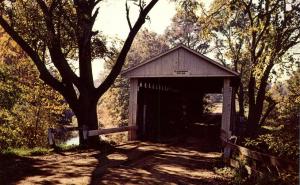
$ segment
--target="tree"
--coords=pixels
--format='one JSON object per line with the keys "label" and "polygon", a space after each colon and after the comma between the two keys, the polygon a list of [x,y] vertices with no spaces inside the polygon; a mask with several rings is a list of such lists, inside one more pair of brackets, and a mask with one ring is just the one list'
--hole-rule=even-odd
{"label": "tree", "polygon": [[48,128],[58,125],[59,121],[62,117],[63,112],[67,109],[67,105],[64,102],[62,96],[47,86],[40,80],[38,78],[38,72],[26,55],[24,51],[4,33],[5,32],[0,28],[0,150],[9,147],[25,147],[43,146],[47,144],[47,132]]}
{"label": "tree", "polygon": [[289,2],[278,0],[262,0],[258,1],[246,0],[226,1],[218,0],[214,2],[210,15],[218,19],[214,28],[218,36],[223,35],[226,41],[225,50],[226,56],[236,67],[239,66],[238,72],[242,72],[242,80],[245,84],[247,91],[248,103],[249,107],[248,120],[249,132],[254,133],[260,125],[262,117],[267,88],[273,73],[276,73],[275,66],[282,68],[287,64],[291,64],[290,59],[288,63],[284,58],[288,55],[288,51],[293,47],[299,43],[300,33],[300,12],[299,14],[300,3],[296,1]]}
{"label": "tree", "polygon": [[[103,52],[101,57],[105,57],[109,53],[108,49],[99,37],[95,37],[98,33],[92,30],[99,11],[101,0],[78,0],[70,1],[48,0],[24,1],[20,0],[12,1],[1,1],[0,8],[0,24],[11,37],[27,54],[35,64],[40,74],[40,78],[48,85],[60,93],[65,99],[77,117],[79,128],[86,124],[89,130],[98,129],[98,124],[96,108],[98,100],[108,89],[117,77],[121,70],[128,52],[135,36],[145,21],[149,12],[159,0],[152,0],[147,4],[142,0],[137,1],[136,5],[139,7],[140,12],[136,22],[132,26],[129,16],[129,7],[126,0],[127,19],[130,31],[118,56],[110,72],[98,88],[94,86],[94,80],[92,74],[93,44],[97,46],[96,48]],[[78,59],[79,75],[76,74],[69,63],[69,59]],[[99,137],[89,137],[89,144],[93,145],[98,143]],[[80,144],[84,143],[82,132],[80,135]],[[50,70],[55,68],[55,73]]]}
{"label": "tree", "polygon": [[225,66],[229,67],[233,70],[240,73],[241,78],[241,82],[238,87],[237,91],[239,106],[239,116],[245,116],[244,104],[245,99],[244,95],[245,85],[243,84],[247,83],[248,70],[249,68],[247,60],[247,56],[244,50],[246,37],[243,33],[243,28],[247,21],[243,15],[243,13],[239,11],[232,11],[230,4],[230,2],[222,1],[215,1],[210,9],[206,15],[205,18],[210,24],[210,29],[215,34],[211,34],[215,37],[215,46],[216,50],[215,55],[218,60],[222,62]]}
{"label": "tree", "polygon": [[170,46],[175,46],[179,44],[183,44],[197,51],[202,54],[206,54],[212,51],[211,45],[212,37],[211,33],[207,28],[206,22],[202,19],[204,12],[202,11],[204,6],[201,2],[190,0],[185,1],[177,1],[177,9],[176,13],[172,19],[171,25],[167,28],[164,35],[166,38]]}
{"label": "tree", "polygon": [[271,110],[268,117],[265,117],[264,125],[269,126],[261,129],[258,136],[251,139],[247,138],[245,143],[247,147],[248,146],[252,147],[256,150],[260,150],[266,152],[282,157],[285,157],[289,159],[299,159],[299,140],[300,98],[299,88],[300,86],[300,69],[298,68],[291,76],[288,80],[283,81],[272,84],[272,87],[268,91],[268,97],[270,104],[266,107],[275,106],[271,109],[266,109],[265,111]]}

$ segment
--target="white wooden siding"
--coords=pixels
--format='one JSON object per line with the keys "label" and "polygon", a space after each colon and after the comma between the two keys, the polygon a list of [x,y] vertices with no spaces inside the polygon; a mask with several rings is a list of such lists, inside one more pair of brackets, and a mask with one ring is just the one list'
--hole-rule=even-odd
{"label": "white wooden siding", "polygon": [[228,70],[226,70],[221,67],[210,61],[200,57],[196,54],[183,47],[180,47],[174,50],[173,50],[166,54],[154,59],[147,62],[137,67],[130,70],[124,72],[123,75],[130,78],[153,77],[185,77],[183,76],[190,77],[232,77],[236,75]]}

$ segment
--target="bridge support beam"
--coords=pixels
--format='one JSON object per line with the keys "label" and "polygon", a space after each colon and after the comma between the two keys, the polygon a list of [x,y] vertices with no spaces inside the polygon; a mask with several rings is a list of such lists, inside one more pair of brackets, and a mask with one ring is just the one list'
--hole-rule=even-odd
{"label": "bridge support beam", "polygon": [[225,78],[223,82],[223,99],[222,118],[221,133],[221,137],[225,139],[225,140],[229,138],[230,137],[232,132],[231,131],[234,124],[235,110],[235,105],[234,90],[235,89],[230,86],[230,80],[229,78]]}
{"label": "bridge support beam", "polygon": [[[138,79],[134,78],[131,78],[130,81],[130,89],[129,106],[129,121],[128,126],[137,126],[137,109],[138,89],[139,89],[138,84]],[[128,133],[128,140],[130,141],[138,139],[136,137],[136,135],[137,129],[130,129]]]}

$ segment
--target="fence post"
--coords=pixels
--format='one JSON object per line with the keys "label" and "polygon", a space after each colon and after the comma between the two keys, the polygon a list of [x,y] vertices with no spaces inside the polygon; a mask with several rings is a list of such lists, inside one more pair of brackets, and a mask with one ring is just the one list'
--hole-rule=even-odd
{"label": "fence post", "polygon": [[51,147],[55,147],[55,142],[54,138],[53,129],[52,128],[48,128],[48,140],[49,144]]}
{"label": "fence post", "polygon": [[84,140],[87,140],[88,138],[88,129],[86,125],[83,125],[82,128],[83,136]]}

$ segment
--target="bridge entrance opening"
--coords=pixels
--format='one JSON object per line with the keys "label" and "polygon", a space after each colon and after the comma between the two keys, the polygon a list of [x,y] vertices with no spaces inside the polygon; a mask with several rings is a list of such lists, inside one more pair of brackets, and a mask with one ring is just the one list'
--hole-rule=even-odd
{"label": "bridge entrance opening", "polygon": [[137,118],[137,139],[158,142],[164,142],[171,138],[177,137],[192,136],[200,138],[206,138],[211,140],[218,141],[221,127],[221,114],[213,114],[207,110],[209,105],[206,105],[209,101],[206,96],[207,93],[221,93],[223,82],[223,78],[156,78],[146,79],[139,79],[138,101]]}

